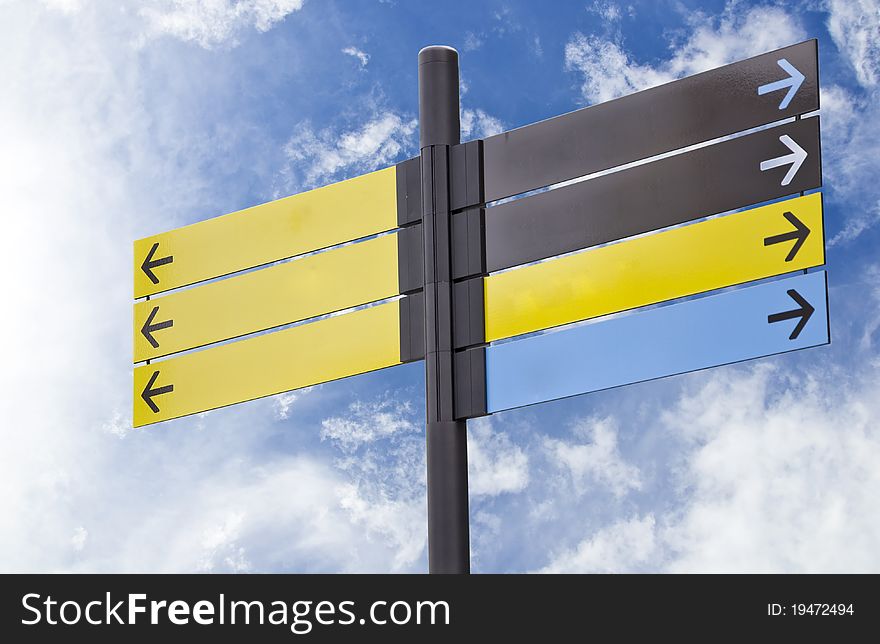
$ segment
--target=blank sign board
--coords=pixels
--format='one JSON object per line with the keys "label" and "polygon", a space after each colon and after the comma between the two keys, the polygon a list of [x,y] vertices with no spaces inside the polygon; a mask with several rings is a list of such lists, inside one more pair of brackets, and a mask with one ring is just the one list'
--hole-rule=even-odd
{"label": "blank sign board", "polygon": [[488,409],[489,413],[784,352],[827,344],[830,340],[828,319],[826,273],[820,271],[608,319],[499,344],[488,348],[486,357]]}

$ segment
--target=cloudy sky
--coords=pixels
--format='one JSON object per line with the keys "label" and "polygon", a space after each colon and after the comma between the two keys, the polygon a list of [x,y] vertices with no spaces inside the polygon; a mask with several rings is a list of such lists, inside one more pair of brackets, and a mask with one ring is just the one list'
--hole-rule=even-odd
{"label": "cloudy sky", "polygon": [[390,165],[418,153],[416,51],[428,44],[449,44],[461,51],[463,138],[478,138],[809,38],[819,38],[826,217],[833,345],[498,414],[469,424],[472,565],[476,572],[573,571],[880,571],[880,206],[880,4],[875,0],[814,0],[807,2],[449,2],[277,0],[0,0],[0,185],[3,313],[0,382],[0,571],[425,571],[426,563],[422,364],[412,364],[134,431],[131,427],[131,243],[134,239]]}

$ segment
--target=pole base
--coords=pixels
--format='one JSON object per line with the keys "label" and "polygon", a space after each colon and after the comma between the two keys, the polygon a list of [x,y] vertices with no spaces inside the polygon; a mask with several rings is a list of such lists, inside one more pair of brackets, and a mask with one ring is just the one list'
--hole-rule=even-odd
{"label": "pole base", "polygon": [[427,452],[428,531],[429,572],[433,574],[468,574],[470,570],[468,493],[467,480],[467,464],[466,421],[427,422],[426,430]]}

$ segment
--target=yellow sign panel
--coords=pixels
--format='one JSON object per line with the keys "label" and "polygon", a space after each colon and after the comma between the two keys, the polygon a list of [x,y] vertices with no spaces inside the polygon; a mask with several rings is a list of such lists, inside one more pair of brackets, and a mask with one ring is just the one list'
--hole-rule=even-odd
{"label": "yellow sign panel", "polygon": [[390,234],[320,253],[134,304],[134,363],[159,357],[390,297],[398,294],[398,269],[397,234]]}
{"label": "yellow sign panel", "polygon": [[149,237],[134,242],[134,297],[139,298],[349,241],[394,229],[397,225],[396,184],[396,168],[386,169]]}
{"label": "yellow sign panel", "polygon": [[133,425],[137,427],[354,375],[400,364],[399,301],[393,301],[357,311],[141,366],[134,368],[134,398]]}
{"label": "yellow sign panel", "polygon": [[824,264],[824,249],[821,193],[817,193],[774,204],[602,247],[489,276],[485,280],[485,310],[486,340],[491,341],[665,301]]}

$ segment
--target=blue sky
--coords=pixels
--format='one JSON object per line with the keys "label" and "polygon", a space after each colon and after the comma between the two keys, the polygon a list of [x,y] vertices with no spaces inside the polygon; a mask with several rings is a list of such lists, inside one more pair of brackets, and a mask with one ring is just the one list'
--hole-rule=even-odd
{"label": "blue sky", "polygon": [[315,0],[177,1],[0,0],[1,70],[5,88],[0,100],[0,156],[5,234],[2,239],[4,311],[0,472],[0,569],[7,571],[425,571],[422,364],[409,365],[134,431],[131,427],[131,240],[392,164],[418,152],[416,52],[427,44],[451,44],[461,52],[463,138],[485,136],[812,37],[819,38],[824,176],[833,345],[821,348],[497,414],[469,425],[472,548],[474,571],[880,571],[880,343],[878,124],[880,5],[874,0],[790,2],[443,2],[319,2]]}

